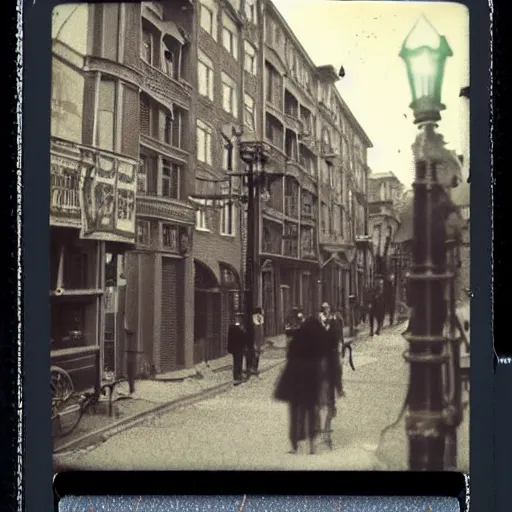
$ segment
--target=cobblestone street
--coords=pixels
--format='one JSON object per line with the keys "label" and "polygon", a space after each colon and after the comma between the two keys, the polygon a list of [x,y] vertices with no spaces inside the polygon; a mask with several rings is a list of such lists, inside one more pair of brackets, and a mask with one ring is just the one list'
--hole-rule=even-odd
{"label": "cobblestone street", "polygon": [[[363,339],[354,347],[354,372],[345,363],[344,378],[346,396],[338,401],[338,414],[333,423],[333,451],[329,451],[319,440],[317,454],[306,455],[305,445],[297,456],[289,453],[287,406],[272,400],[272,391],[283,365],[262,374],[261,379],[254,379],[217,396],[159,416],[149,415],[143,424],[115,435],[95,447],[55,456],[56,469],[71,467],[78,469],[151,469],[160,470],[183,469],[272,469],[351,470],[396,469],[406,461],[406,441],[402,421],[385,438],[377,451],[381,430],[396,420],[401,410],[407,389],[408,369],[402,357],[406,342],[400,334],[403,326],[386,329],[380,336]],[[459,429],[459,466],[465,470],[468,465],[468,430],[466,421]]]}

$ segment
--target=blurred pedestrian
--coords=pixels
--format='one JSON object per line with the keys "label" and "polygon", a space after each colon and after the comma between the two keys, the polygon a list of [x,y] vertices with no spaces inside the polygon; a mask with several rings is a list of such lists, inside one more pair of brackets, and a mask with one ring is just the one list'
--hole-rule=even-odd
{"label": "blurred pedestrian", "polygon": [[324,347],[325,330],[318,318],[308,317],[293,336],[288,346],[286,364],[276,386],[274,394],[275,399],[289,404],[290,414],[289,434],[293,453],[297,453],[299,442],[308,439],[311,454],[315,453],[315,440],[317,433],[317,408],[320,395],[320,361],[323,355],[322,351]]}
{"label": "blurred pedestrian", "polygon": [[324,325],[325,333],[318,339],[319,348],[321,355],[319,372],[320,384],[318,406],[317,426],[319,433],[323,434],[323,439],[326,445],[332,449],[331,426],[332,419],[337,416],[336,403],[336,392],[340,397],[342,393],[342,381],[339,346],[341,336],[343,336],[342,325],[336,315],[330,315]]}
{"label": "blurred pedestrian", "polygon": [[264,322],[264,314],[261,307],[256,307],[251,315],[252,323],[251,327],[252,333],[252,338],[249,344],[247,362],[247,369],[248,375],[259,376],[259,365],[260,357],[264,347],[264,342],[265,340],[263,328]]}
{"label": "blurred pedestrian", "polygon": [[370,336],[374,336],[374,327],[376,323],[375,335],[379,335],[383,325],[385,310],[383,283],[383,279],[379,279],[375,284],[371,294],[371,305],[369,317],[370,327]]}
{"label": "blurred pedestrian", "polygon": [[236,313],[235,316],[234,323],[229,326],[228,331],[228,336],[227,349],[228,353],[232,355],[233,359],[233,382],[235,386],[241,384],[243,380],[242,372],[243,368],[243,358],[247,349],[248,341],[248,337],[243,325],[243,313]]}

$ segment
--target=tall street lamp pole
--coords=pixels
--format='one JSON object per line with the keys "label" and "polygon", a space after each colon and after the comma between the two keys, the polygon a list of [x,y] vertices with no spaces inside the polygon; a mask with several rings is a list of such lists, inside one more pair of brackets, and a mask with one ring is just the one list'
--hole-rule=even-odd
{"label": "tall street lamp pole", "polygon": [[449,340],[443,335],[447,315],[446,292],[453,274],[449,273],[447,264],[445,223],[446,185],[443,180],[443,137],[436,132],[437,122],[441,119],[440,112],[445,108],[441,101],[441,91],[446,58],[453,54],[444,36],[440,35],[425,18],[421,17],[404,41],[400,56],[405,61],[413,100],[411,105],[419,131],[413,147],[415,162],[415,173],[413,211],[412,265],[408,280],[411,302],[411,317],[408,332],[405,336],[410,346],[405,358],[410,363],[410,384],[406,424],[409,452],[409,469],[417,471],[433,471],[445,469],[445,447],[447,443],[447,425],[443,368],[448,362],[447,347]]}
{"label": "tall street lamp pole", "polygon": [[[260,212],[262,196],[262,187],[266,186],[265,179],[265,166],[269,159],[269,153],[265,144],[259,141],[239,141],[239,147],[240,157],[246,166],[247,190],[247,242],[245,288],[245,302],[246,328],[250,338],[250,351],[249,364],[255,369],[257,355],[254,350],[256,342],[255,336],[256,332],[252,317],[257,307],[261,307],[260,300],[260,263],[259,259],[260,249],[260,223],[261,217]],[[266,189],[263,193],[268,194]]]}

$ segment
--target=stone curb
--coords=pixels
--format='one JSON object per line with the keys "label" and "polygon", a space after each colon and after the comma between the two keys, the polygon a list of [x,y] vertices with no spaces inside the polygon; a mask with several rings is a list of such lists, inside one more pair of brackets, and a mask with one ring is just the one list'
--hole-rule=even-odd
{"label": "stone curb", "polygon": [[[233,388],[233,384],[231,380],[206,389],[192,395],[184,396],[158,405],[154,407],[127,417],[114,423],[85,434],[82,436],[61,446],[53,451],[53,455],[61,455],[105,441],[112,436],[134,427],[146,420],[149,415],[160,413],[164,413],[185,406],[191,405],[198,402],[215,396]],[[274,361],[264,368],[260,369],[260,374],[264,373],[278,366],[283,363],[282,359]]]}

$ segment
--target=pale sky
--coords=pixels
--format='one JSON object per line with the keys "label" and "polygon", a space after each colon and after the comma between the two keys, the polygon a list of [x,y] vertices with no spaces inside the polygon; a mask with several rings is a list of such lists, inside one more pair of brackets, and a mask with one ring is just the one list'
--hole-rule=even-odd
{"label": "pale sky", "polygon": [[337,84],[340,93],[373,143],[374,148],[368,151],[368,162],[373,172],[393,171],[408,188],[413,180],[411,145],[417,132],[410,109],[411,95],[404,63],[398,55],[404,40],[422,13],[441,35],[445,36],[454,54],[447,60],[441,100],[447,105],[438,128],[447,143],[447,147],[467,156],[469,141],[469,107],[465,98],[459,98],[460,88],[469,85],[469,12],[463,4],[443,2],[376,1],[328,0],[272,0],[316,65],[333,64],[337,71],[342,64],[346,74]]}

